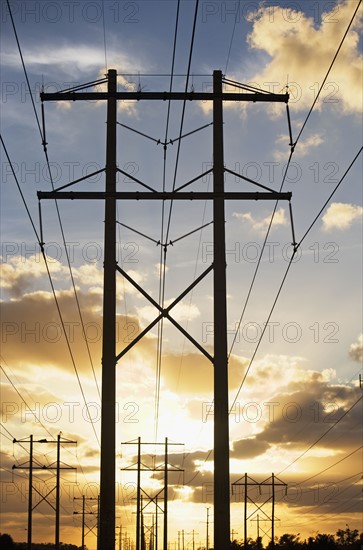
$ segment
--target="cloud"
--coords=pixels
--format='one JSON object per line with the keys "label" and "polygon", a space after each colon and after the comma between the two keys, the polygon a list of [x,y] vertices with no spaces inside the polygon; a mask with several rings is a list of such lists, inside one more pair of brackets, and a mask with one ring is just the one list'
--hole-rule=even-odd
{"label": "cloud", "polygon": [[[20,298],[2,303],[2,342],[6,350],[9,363],[19,365],[36,365],[57,367],[63,370],[71,368],[71,363],[64,333],[53,297],[51,292],[38,291],[26,294]],[[89,372],[89,362],[85,340],[82,327],[75,303],[73,290],[62,290],[57,292],[58,303],[61,311],[65,329],[78,368],[82,373]],[[85,327],[86,335],[94,363],[100,365],[102,334],[102,318],[100,311],[102,304],[102,296],[97,293],[78,290],[78,297]],[[130,314],[126,316],[118,314],[116,320],[117,346],[119,352],[140,332],[139,321]],[[146,354],[150,351],[149,344],[154,348],[153,338],[146,336],[137,347]]]}
{"label": "cloud", "polygon": [[[307,138],[299,140],[299,147],[296,148],[295,153],[295,157],[303,157],[307,155],[311,152],[311,149],[315,148],[322,144],[324,141],[321,134],[315,133]],[[274,150],[273,155],[274,159],[281,162],[286,160],[286,149],[282,151],[280,150]],[[276,141],[277,145],[282,144],[286,145],[289,141],[288,135],[280,135]]]}
{"label": "cloud", "polygon": [[[179,302],[170,312],[172,318],[179,322],[184,321],[189,321],[195,319],[200,316],[200,311],[196,305],[191,304],[187,303]],[[153,321],[159,314],[159,312],[153,305],[143,306],[144,307],[137,308],[137,313],[139,318],[149,323]],[[165,302],[165,308],[175,300],[171,299]]]}
{"label": "cloud", "polygon": [[[40,254],[26,258],[19,256],[13,256],[9,258],[7,262],[2,264],[1,269],[1,287],[7,290],[10,295],[15,298],[22,296],[28,290],[33,286],[36,281],[48,276],[43,259]],[[52,278],[56,280],[67,273],[67,268],[57,260],[48,257],[48,265]]]}
{"label": "cloud", "polygon": [[[75,76],[79,79],[79,72],[83,73],[91,71],[99,71],[102,67],[102,79],[105,72],[104,66],[105,60],[103,50],[95,46],[93,47],[87,44],[66,44],[54,46],[53,44],[44,45],[37,47],[28,47],[26,53],[25,60],[28,68],[33,68],[33,70],[39,70],[44,67],[58,68],[70,75]],[[131,62],[128,54],[110,50],[108,53],[109,65],[117,69],[121,72],[133,72],[134,68],[134,62]],[[19,58],[18,53],[14,51],[10,52],[3,52],[2,59],[4,66],[19,67]]]}
{"label": "cloud", "polygon": [[350,356],[354,361],[361,362],[363,361],[363,334],[360,334],[358,338],[358,342],[351,344],[349,354]]}
{"label": "cloud", "polygon": [[[251,225],[252,229],[261,233],[265,232],[270,224],[271,216],[268,216],[259,221],[254,218],[250,212],[244,213],[234,212],[233,215],[235,217],[242,220],[243,222],[247,221]],[[278,226],[283,226],[287,225],[288,221],[286,217],[284,208],[279,208],[275,213],[272,225],[272,228],[276,228]]]}
{"label": "cloud", "polygon": [[363,207],[357,205],[346,203],[332,203],[328,208],[326,212],[322,217],[323,223],[323,230],[328,231],[335,229],[344,230],[350,228],[353,223],[358,221],[362,219],[363,211]]}
{"label": "cloud", "polygon": [[[252,75],[248,82],[268,90],[280,92],[285,88],[287,80],[290,84],[290,102],[295,110],[305,110],[310,107],[317,93],[316,83],[321,84],[355,9],[356,2],[345,1],[334,5],[330,11],[323,13],[320,25],[301,11],[281,6],[263,6],[252,15],[253,28],[248,37],[249,47],[267,53],[270,59],[261,70]],[[334,67],[323,90],[316,108],[335,106],[346,113],[357,113],[361,111],[362,84],[362,68],[359,51],[359,17],[355,21],[335,62]],[[276,113],[281,111],[281,107],[277,103],[273,107]]]}

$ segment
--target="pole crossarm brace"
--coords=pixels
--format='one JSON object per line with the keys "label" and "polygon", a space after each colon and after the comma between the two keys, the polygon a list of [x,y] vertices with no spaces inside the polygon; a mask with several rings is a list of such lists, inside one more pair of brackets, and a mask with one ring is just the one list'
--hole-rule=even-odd
{"label": "pole crossarm brace", "polygon": [[[256,480],[246,474],[232,483],[232,495],[234,487],[239,486],[244,486],[244,542],[246,548],[247,546],[247,520],[255,521],[252,519],[259,511],[265,516],[266,520],[271,522],[271,545],[274,546],[274,522],[279,519],[275,517],[275,487],[280,486],[285,487],[285,495],[287,490],[287,484],[272,473],[272,475],[261,482],[256,481]],[[261,496],[261,487],[264,486],[271,487],[273,493],[260,503],[258,503],[248,495],[248,486],[253,486],[258,487],[259,493]],[[272,505],[271,517],[262,508],[271,501]],[[254,507],[252,511],[248,514],[247,505],[249,501]]]}
{"label": "pole crossarm brace", "polygon": [[200,200],[204,201],[217,199],[224,200],[285,200],[290,201],[292,197],[292,192],[226,192],[222,193],[204,192],[140,192],[136,191],[112,192],[55,192],[51,191],[47,192],[38,191],[37,195],[40,200],[45,199],[66,199],[103,200],[107,198],[122,200]]}
{"label": "pole crossarm brace", "polygon": [[[144,509],[152,503],[156,505],[156,517],[158,509],[162,512],[164,517],[163,534],[163,550],[168,550],[168,477],[169,472],[184,472],[184,470],[169,464],[168,457],[168,447],[184,445],[183,443],[169,442],[166,436],[164,443],[158,442],[141,442],[141,437],[138,437],[137,441],[130,441],[121,443],[121,445],[137,445],[137,462],[121,469],[124,471],[137,471],[137,495],[136,500],[137,504],[136,515],[136,550],[142,550],[143,546],[142,542],[143,520]],[[151,497],[141,486],[141,471],[158,472],[164,472],[164,486]],[[159,466],[155,466],[155,456],[152,466],[148,467],[141,461],[141,451],[142,445],[164,446],[164,463]],[[163,508],[157,500],[162,494]],[[145,505],[143,501],[143,494],[148,500]]]}
{"label": "pole crossarm brace", "polygon": [[[172,100],[191,101],[213,101],[217,95],[213,92],[140,92],[120,91],[111,95],[117,100],[159,100],[168,101]],[[41,101],[84,101],[107,100],[110,96],[110,92],[57,92],[53,93],[40,93]],[[259,102],[275,102],[288,103],[289,97],[289,93],[281,94],[249,93],[223,92],[220,95],[222,101],[236,101]]]}
{"label": "pole crossarm brace", "polygon": [[132,341],[125,347],[123,351],[118,354],[116,358],[117,361],[124,355],[152,328],[163,318],[166,318],[190,340],[199,351],[201,351],[213,364],[213,357],[173,318],[170,314],[171,309],[175,307],[207,274],[213,270],[213,263],[208,268],[183,291],[167,308],[163,308],[139,285],[118,265],[116,267],[117,271],[123,275],[156,309],[160,312],[160,315],[151,323]]}
{"label": "pole crossarm brace", "polygon": [[[61,445],[66,444],[77,444],[77,441],[73,441],[63,437],[59,433],[56,440],[47,440],[46,438],[35,440],[32,434],[29,439],[13,440],[13,443],[30,443],[30,451],[29,466],[19,465],[13,465],[12,469],[17,469],[29,470],[29,486],[28,509],[28,526],[27,528],[28,534],[27,549],[31,550],[32,546],[32,513],[42,502],[46,502],[55,512],[55,550],[60,550],[60,470],[77,470],[77,468],[68,465],[63,462],[61,464],[60,455]],[[49,465],[42,465],[37,461],[38,466],[34,466],[34,458],[33,449],[34,443],[57,444],[57,460]],[[44,471],[51,470],[56,470],[56,484],[44,495],[33,485],[33,470],[40,470]],[[33,489],[41,498],[37,503],[33,504]],[[47,499],[55,491],[55,505]]]}

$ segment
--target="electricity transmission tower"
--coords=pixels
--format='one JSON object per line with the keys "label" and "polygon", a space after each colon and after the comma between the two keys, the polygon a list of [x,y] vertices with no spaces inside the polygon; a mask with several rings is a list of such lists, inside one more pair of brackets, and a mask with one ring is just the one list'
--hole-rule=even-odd
{"label": "electricity transmission tower", "polygon": [[[105,201],[104,271],[102,370],[101,450],[100,483],[100,529],[97,550],[115,550],[115,407],[116,363],[160,321],[167,318],[213,365],[214,387],[214,515],[216,519],[214,534],[214,550],[226,550],[230,542],[230,509],[228,391],[227,307],[226,302],[225,200],[291,200],[291,193],[278,192],[254,182],[263,191],[249,192],[227,192],[224,188],[224,173],[229,173],[241,179],[250,180],[226,168],[224,164],[223,125],[223,101],[272,102],[288,103],[289,95],[249,90],[245,93],[243,84],[238,92],[224,92],[222,71],[213,71],[213,92],[169,92],[117,91],[117,71],[110,69],[107,74],[108,87],[106,92],[84,91],[89,85],[54,93],[41,93],[41,101],[51,101],[105,100],[107,104],[106,178],[105,191],[63,191],[68,187],[93,175],[89,175],[50,192],[38,192],[38,199],[80,199],[101,200]],[[116,178],[118,172],[125,173],[117,167],[116,150],[117,100],[202,101],[213,101],[213,192],[196,192],[180,190],[202,178],[204,173],[172,191],[158,191],[127,174],[134,182],[143,187],[142,191],[117,191]],[[173,200],[213,200],[213,263],[167,307],[162,307],[116,263],[116,200],[155,200],[160,201]],[[213,356],[202,346],[174,319],[172,309],[213,270],[214,318],[214,347]],[[125,278],[155,307],[157,314],[154,320],[129,344],[120,353],[116,351],[116,272]]]}
{"label": "electricity transmission tower", "polygon": [[[285,487],[285,492],[287,488],[287,484],[280,480],[274,473],[268,478],[262,482],[258,482],[246,474],[236,481],[232,483],[232,491],[235,486],[244,486],[244,545],[246,549],[248,544],[247,529],[247,521],[250,519],[259,511],[263,514],[263,518],[271,522],[271,545],[274,546],[274,526],[276,518],[275,515],[275,486],[281,486]],[[258,487],[259,493],[261,496],[261,487],[271,487],[271,494],[260,505],[248,495],[248,486],[253,486]],[[262,508],[270,501],[272,506],[271,517],[267,515]],[[254,508],[250,514],[248,514],[248,502],[254,505]],[[260,518],[257,513],[258,528],[259,530],[259,524]]]}
{"label": "electricity transmission tower", "polygon": [[[50,440],[44,439],[34,440],[33,434],[27,439],[14,439],[12,443],[29,443],[29,466],[25,463],[18,465],[13,465],[13,469],[29,470],[29,486],[28,509],[27,544],[29,550],[32,548],[32,518],[33,512],[42,502],[46,502],[55,512],[55,550],[60,550],[60,470],[75,470],[76,468],[66,464],[62,465],[60,458],[60,453],[61,445],[66,444],[75,444],[78,442],[62,438],[59,433],[56,440]],[[33,485],[33,470],[56,470],[56,484],[48,492],[45,496]],[[57,447],[57,455],[56,462],[49,465],[41,465],[38,461],[34,460],[33,453],[34,443],[48,444],[52,444],[56,443]],[[33,506],[33,489],[42,498]],[[55,491],[55,505],[47,498]]]}
{"label": "electricity transmission tower", "polygon": [[[137,441],[124,442],[123,445],[137,445],[137,461],[136,465],[131,465],[121,469],[127,471],[137,470],[137,489],[136,534],[136,550],[140,550],[142,546],[141,520],[144,509],[151,503],[155,503],[157,517],[158,509],[163,515],[163,549],[167,550],[168,506],[168,475],[170,471],[184,471],[180,468],[176,467],[171,467],[168,463],[168,446],[183,445],[182,443],[170,443],[166,437],[164,443],[156,443],[142,442],[139,436]],[[164,487],[152,497],[141,487],[141,471],[163,472],[164,476]],[[164,448],[164,466],[148,466],[142,463],[141,456],[142,456],[141,449],[142,445],[148,445],[157,446],[162,445]],[[162,494],[163,508],[161,508],[158,501]],[[149,500],[143,505],[143,496]],[[157,530],[156,532],[156,540],[157,538]]]}
{"label": "electricity transmission tower", "polygon": [[[95,526],[91,526],[87,525],[85,515],[94,515],[98,516],[98,510],[96,515],[94,511],[86,511],[86,501],[91,501],[98,500],[98,498],[92,497],[87,497],[83,494],[82,497],[74,497],[74,501],[77,500],[82,500],[82,512],[74,511],[73,514],[75,515],[82,514],[82,525],[81,546],[82,550],[86,549],[85,548],[85,537],[91,532],[97,536],[97,535],[94,531]],[[85,528],[88,528],[86,533]]]}

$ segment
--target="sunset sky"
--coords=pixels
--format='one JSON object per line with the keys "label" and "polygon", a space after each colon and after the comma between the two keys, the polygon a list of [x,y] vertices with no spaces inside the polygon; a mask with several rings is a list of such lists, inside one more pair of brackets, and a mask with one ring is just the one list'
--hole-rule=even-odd
{"label": "sunset sky", "polygon": [[[362,359],[362,154],[343,177],[361,147],[362,67],[361,8],[356,16],[306,125],[302,127],[359,1],[199,1],[188,90],[211,90],[213,70],[221,70],[228,79],[278,93],[289,91],[293,141],[301,132],[282,189],[291,192],[296,241],[303,239],[270,319],[269,315],[292,254],[292,233],[288,204],[279,202],[246,310],[240,319],[273,211],[273,202],[226,202],[226,228],[228,315],[231,484],[246,474],[260,483],[273,473],[289,487],[276,489],[276,535],[299,532],[302,539],[320,532],[333,533],[347,525],[361,530],[362,414],[360,379]],[[61,541],[81,544],[80,501],[82,494],[96,499],[99,490],[100,416],[104,207],[101,201],[58,201],[72,275],[86,332],[86,345],[54,200],[42,202],[42,228],[49,268],[63,321],[58,312],[41,253],[3,147],[1,161],[2,306],[1,388],[1,531],[11,534],[16,541],[26,540],[28,480],[28,443],[13,444],[13,439],[49,439],[53,444],[34,444],[36,465],[54,465],[56,435],[78,443],[62,445],[61,460],[78,471],[62,471]],[[117,363],[117,522],[133,541],[135,526],[136,473],[120,470],[135,462],[136,445],[120,445],[141,437],[143,442],[170,441],[169,463],[185,472],[170,472],[169,539],[173,544],[182,529],[190,546],[193,529],[197,546],[205,544],[206,508],[210,506],[210,537],[213,533],[213,366],[172,324],[164,323],[160,363],[157,327]],[[53,92],[103,78],[107,69],[117,69],[119,90],[165,91],[169,89],[177,5],[176,0],[96,1],[10,0],[10,4],[37,111],[41,118],[40,88]],[[117,249],[119,265],[157,301],[163,252],[157,241],[173,241],[166,252],[165,305],[170,303],[209,266],[212,260],[212,204],[199,201],[174,204],[170,216],[167,202],[162,233],[162,206],[154,201],[118,203]],[[37,190],[51,190],[49,173],[6,1],[1,0],[2,137],[35,226],[39,230]],[[235,102],[224,106],[225,168],[279,191],[291,149],[285,105]],[[46,138],[53,182],[56,188],[105,167],[106,107],[103,102],[45,103]],[[119,125],[117,136],[118,167],[157,190],[163,190],[164,146],[168,102],[118,103],[118,122],[153,138],[147,138]],[[165,167],[165,188],[178,187],[212,168],[212,110],[209,102],[187,102],[182,134],[200,130],[182,139],[176,169],[183,102],[171,104]],[[213,289],[211,273],[175,307],[174,318],[213,356]],[[118,353],[156,317],[156,309],[118,273],[117,280],[117,315]],[[184,92],[196,2],[180,1],[173,89]],[[54,541],[54,511],[43,502],[33,513],[33,542]],[[231,498],[231,528],[236,539],[243,539],[243,492],[238,486]],[[54,486],[55,473],[35,472],[35,486],[43,495]],[[73,186],[73,190],[104,190],[103,173]],[[232,191],[257,190],[251,183],[226,174],[226,189]],[[143,463],[163,464],[162,447],[147,446]],[[150,495],[161,489],[161,481],[151,473],[143,473],[142,485]],[[212,175],[205,175],[189,190],[212,190]],[[118,190],[134,190],[137,186],[126,176],[119,174]],[[304,235],[341,179],[342,183],[305,237]],[[251,489],[250,498],[260,503],[270,495],[265,487],[261,495]],[[96,549],[96,538],[92,533],[85,537],[88,548]],[[256,538],[256,522],[248,521],[248,535]],[[96,511],[95,501],[87,501],[87,512]],[[157,401],[157,373],[160,369],[160,393]],[[88,515],[87,524],[95,526],[94,515]],[[270,504],[262,509],[271,516]]]}

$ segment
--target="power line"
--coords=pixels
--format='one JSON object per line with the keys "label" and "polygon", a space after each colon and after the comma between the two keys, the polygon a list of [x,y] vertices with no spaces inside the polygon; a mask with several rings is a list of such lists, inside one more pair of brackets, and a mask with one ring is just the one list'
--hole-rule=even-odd
{"label": "power line", "polygon": [[325,468],[316,474],[302,481],[301,483],[305,483],[324,473],[335,466],[349,458],[357,452],[363,448],[363,446],[362,445],[350,453],[333,464]]}
{"label": "power line", "polygon": [[[157,440],[157,430],[159,410],[159,397],[161,372],[162,350],[163,325],[164,318],[158,326],[158,347],[157,384],[156,393],[157,397],[156,418],[154,439]],[[159,300],[164,308],[165,296],[166,270],[166,260],[167,248],[161,250],[160,261],[161,266],[160,270],[159,291]],[[191,66],[194,44],[197,18],[198,14],[199,0],[195,0],[194,18],[192,31],[185,87],[185,93],[188,90]],[[175,189],[181,146],[181,140],[183,129],[186,106],[186,97],[183,102],[181,119],[175,165],[172,190],[174,191]],[[172,213],[173,201],[171,201],[169,209],[165,241],[168,242]],[[172,67],[174,68],[175,51],[177,35],[177,24],[179,17],[179,1],[177,6],[176,29],[174,39],[173,56]],[[163,187],[165,184],[165,174],[166,152],[164,152],[164,168]],[[162,214],[162,232],[164,229],[164,208]],[[166,132],[169,124],[169,108],[168,111]],[[170,85],[172,87],[172,79]],[[168,141],[166,137],[165,142]],[[164,241],[163,237],[161,240]]]}
{"label": "power line", "polygon": [[[279,201],[277,200],[274,207],[269,223],[268,227],[261,250],[252,279],[246,298],[240,317],[239,321],[234,334],[229,353],[227,358],[229,359],[231,354],[238,335],[247,306],[252,292],[260,265],[266,245],[267,241],[272,225],[276,211],[277,207]],[[291,149],[289,157],[283,176],[282,182],[280,186],[279,192],[281,192],[283,188],[293,153],[293,149]]]}
{"label": "power line", "polygon": [[[280,187],[280,191],[282,190],[292,158],[292,155],[310,116],[319,97],[325,83],[333,66],[342,46],[351,26],[362,0],[360,0],[350,22],[341,41],[337,51],[330,65],[323,81],[306,118],[294,143],[292,141],[289,110],[287,105],[287,112],[289,124],[291,149],[289,157],[283,176],[282,182]],[[278,202],[277,200],[272,214],[261,251],[247,296],[239,321],[238,326],[235,332],[229,354],[230,356],[235,343],[242,320],[254,285],[268,237],[275,214]],[[232,81],[229,81],[233,84],[237,84]]]}
{"label": "power line", "polygon": [[[157,345],[156,368],[155,402],[154,411],[154,440],[157,441],[159,412],[160,392],[162,357],[162,341],[163,335],[164,319],[162,319],[157,328]],[[166,250],[161,246],[160,252],[159,273],[159,283],[158,296],[159,304],[164,304],[165,291],[166,257],[162,257],[166,254]],[[174,70],[178,30],[180,5],[180,0],[178,0],[176,12],[175,28],[174,33],[173,48],[169,91],[171,92],[173,87]],[[166,173],[167,151],[167,146],[171,106],[170,98],[168,102],[164,143],[163,168],[163,174],[162,178],[163,184],[163,192],[166,188]],[[160,241],[162,244],[164,237],[165,203],[163,200],[161,207],[161,220]]]}
{"label": "power line", "polygon": [[317,102],[324,85],[337,58],[343,44],[352,24],[358,10],[361,4],[362,0],[359,1],[354,12],[346,30],[342,38],[338,48],[329,67],[325,77],[324,78],[316,96],[310,109],[305,120],[295,141],[294,146],[297,144],[311,114]]}
{"label": "power line", "polygon": [[361,153],[363,149],[363,147],[361,147],[348,167],[340,180],[337,184],[332,192],[329,196],[328,198],[304,234],[297,246],[299,247],[305,239],[308,234],[319,218],[320,215],[323,211],[339,187],[354,164]]}
{"label": "power line", "polygon": [[54,300],[61,324],[69,354],[70,354],[71,360],[77,379],[78,383],[93,430],[98,444],[100,444],[93,420],[90,414],[89,409],[79,375],[67,333],[64,322],[59,303],[51,275],[47,258],[45,253],[44,246],[40,239],[31,216],[24,197],[21,191],[20,185],[3,139],[1,135],[0,136],[1,141],[14,178],[30,220],[36,236],[39,245],[46,269]]}
{"label": "power line", "polygon": [[37,124],[42,141],[42,145],[44,146],[44,141],[45,137],[42,132],[39,119],[38,114],[36,110],[35,104],[31,90],[31,88],[23,56],[14,21],[10,5],[9,0],[6,0],[8,9],[10,16],[15,37],[23,68],[30,95],[33,108],[36,119]]}
{"label": "power line", "polygon": [[[278,290],[277,295],[274,301],[266,322],[262,331],[254,352],[247,368],[236,396],[230,409],[231,411],[235,403],[241,390],[261,342],[263,338],[267,328],[270,319],[281,291],[286,279],[288,273],[293,262],[293,260],[297,251],[319,217],[321,213],[329,202],[339,187],[342,183],[357,159],[359,155],[362,151],[363,147],[362,146],[348,167],[340,180],[321,209],[318,214],[310,225],[300,241],[294,247],[293,253],[291,257],[283,278],[282,282]],[[283,469],[280,473],[284,471]]]}
{"label": "power line", "polygon": [[255,349],[248,366],[246,370],[239,388],[236,395],[230,408],[230,412],[231,412],[237,400],[246,378],[254,360],[258,350],[267,328],[270,319],[272,315],[281,292],[294,259],[298,248],[294,248],[293,252],[284,275],[269,313],[263,329],[260,336]]}
{"label": "power line", "polygon": [[106,73],[108,69],[107,58],[107,50],[106,35],[105,16],[105,7],[104,0],[102,0],[102,18],[103,30],[104,50],[105,61],[105,65]]}
{"label": "power line", "polygon": [[237,20],[237,18],[240,12],[240,0],[238,2],[238,7],[235,14],[235,18],[233,28],[229,46],[229,48],[227,56],[227,60],[225,66],[224,75],[225,73],[226,76],[228,67],[231,51],[233,42],[235,31]]}
{"label": "power line", "polygon": [[0,367],[9,382],[15,391],[26,406],[29,410],[32,410],[32,413],[43,428],[51,437],[55,439],[53,435],[51,433],[42,422],[41,420],[31,408],[25,400],[8,375],[4,369],[4,368],[1,364]]}
{"label": "power line", "polygon": [[[46,160],[47,167],[52,188],[54,192],[54,184],[48,155],[46,138],[43,106],[42,105],[43,121],[43,131],[41,128],[39,118],[35,106],[32,89],[31,88],[21,48],[16,29],[9,2],[9,0],[7,0],[8,7],[17,44],[28,88],[30,95],[35,116],[41,139]],[[55,205],[64,247],[71,279],[72,285],[82,329],[83,335],[87,350],[95,382],[99,397],[100,399],[100,392],[91,354],[85,330],[84,323],[74,279],[71,265],[69,255],[67,248],[63,226],[57,201],[55,200]]]}
{"label": "power line", "polygon": [[[25,400],[17,388],[8,375],[5,371],[3,366],[1,364],[0,367],[7,379],[20,398],[26,406],[35,416],[36,420],[51,437],[55,440],[55,436],[51,433],[41,420],[40,418]],[[82,466],[76,453],[75,455],[65,446],[61,445],[64,450],[65,450],[74,457],[75,456],[78,463],[79,464],[80,470],[85,480],[88,484],[88,480],[85,474]],[[9,369],[10,369],[4,358],[2,357],[3,361]],[[29,397],[32,397],[29,395],[28,393]]]}
{"label": "power line", "polygon": [[361,401],[363,397],[362,396],[355,402],[354,402],[352,406],[331,426],[313,443],[303,452],[277,474],[278,475],[285,471],[289,468],[301,458],[310,450],[316,445],[346,416],[354,407],[356,405]]}

